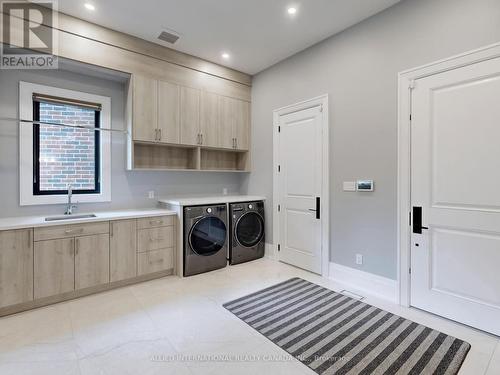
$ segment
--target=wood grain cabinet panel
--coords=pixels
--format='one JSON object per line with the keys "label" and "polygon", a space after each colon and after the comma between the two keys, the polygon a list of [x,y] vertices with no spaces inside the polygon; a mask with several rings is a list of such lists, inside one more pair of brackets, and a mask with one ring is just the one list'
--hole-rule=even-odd
{"label": "wood grain cabinet panel", "polygon": [[158,116],[158,81],[154,79],[138,75],[134,75],[132,79],[133,89],[132,107],[133,131],[133,139],[137,141],[149,141],[153,142],[157,140]]}
{"label": "wood grain cabinet panel", "polygon": [[114,221],[110,223],[110,281],[113,282],[127,279],[135,277],[137,273],[136,238],[136,232],[137,224],[135,219],[131,220],[126,220]]}
{"label": "wood grain cabinet panel", "polygon": [[248,150],[250,141],[250,103],[242,100],[235,99],[234,126],[233,132],[235,140],[235,148],[239,150]]}
{"label": "wood grain cabinet panel", "polygon": [[109,234],[102,234],[100,235],[77,237],[75,240],[75,288],[76,290],[104,284],[109,283]]}
{"label": "wood grain cabinet panel", "polygon": [[20,230],[4,231],[0,232],[0,308],[33,300],[33,229],[24,229]]}
{"label": "wood grain cabinet panel", "polygon": [[172,269],[174,268],[173,261],[174,257],[173,255],[174,251],[172,247],[167,249],[162,249],[141,253],[138,254],[138,276],[144,275],[156,272]]}
{"label": "wood grain cabinet panel", "polygon": [[202,146],[213,147],[219,147],[218,138],[220,118],[220,96],[216,94],[205,91],[201,93],[200,108],[200,122],[201,144]]}
{"label": "wood grain cabinet panel", "polygon": [[75,269],[74,238],[64,239],[40,241],[34,243],[34,299],[42,298],[73,291],[75,284]]}
{"label": "wood grain cabinet panel", "polygon": [[180,121],[181,143],[187,145],[199,145],[200,141],[200,90],[187,87],[180,87]]}
{"label": "wood grain cabinet panel", "polygon": [[173,247],[174,243],[174,226],[168,227],[163,227],[147,229],[142,229],[138,231],[138,252],[143,252],[160,249],[161,248]]}
{"label": "wood grain cabinet panel", "polygon": [[175,216],[171,215],[172,216],[162,216],[142,218],[137,219],[137,225],[138,229],[144,229],[160,227],[166,226],[170,226],[174,225],[174,222]]}
{"label": "wood grain cabinet panel", "polygon": [[63,225],[34,228],[34,240],[37,241],[65,238],[73,238],[76,236],[81,236],[97,234],[104,234],[109,232],[109,222],[90,222],[90,223]]}
{"label": "wood grain cabinet panel", "polygon": [[236,100],[232,98],[220,96],[220,120],[218,132],[218,147],[223,148],[233,149],[235,144],[234,141],[234,135],[233,131],[235,120],[236,104]]}
{"label": "wood grain cabinet panel", "polygon": [[180,125],[179,114],[180,88],[178,85],[166,82],[160,81],[158,83],[158,140],[162,143],[176,144],[180,143]]}

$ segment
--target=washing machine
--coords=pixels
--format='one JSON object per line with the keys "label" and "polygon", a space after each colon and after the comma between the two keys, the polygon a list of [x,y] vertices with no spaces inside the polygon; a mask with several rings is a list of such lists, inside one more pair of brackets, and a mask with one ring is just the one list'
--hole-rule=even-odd
{"label": "washing machine", "polygon": [[184,260],[184,267],[183,272],[184,276],[190,276],[226,267],[227,263],[228,242],[227,207],[226,203],[221,205],[189,206],[184,207],[184,250],[183,254]]}
{"label": "washing machine", "polygon": [[230,230],[229,264],[232,265],[254,260],[263,257],[265,252],[264,205],[264,201],[233,203],[229,204]]}

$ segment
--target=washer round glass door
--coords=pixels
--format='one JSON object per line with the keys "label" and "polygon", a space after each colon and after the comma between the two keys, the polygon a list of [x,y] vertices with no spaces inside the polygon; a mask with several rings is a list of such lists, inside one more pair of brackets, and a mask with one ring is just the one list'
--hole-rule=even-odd
{"label": "washer round glass door", "polygon": [[254,212],[249,212],[242,215],[238,220],[236,224],[235,231],[236,239],[242,246],[247,247],[252,247],[258,244],[261,240],[264,234],[264,222],[262,218],[258,213]]}
{"label": "washer round glass door", "polygon": [[191,248],[197,255],[204,256],[209,256],[214,254],[223,248],[226,240],[227,229],[225,223],[220,219],[214,216],[210,216],[201,219],[192,226],[189,236],[189,241]]}

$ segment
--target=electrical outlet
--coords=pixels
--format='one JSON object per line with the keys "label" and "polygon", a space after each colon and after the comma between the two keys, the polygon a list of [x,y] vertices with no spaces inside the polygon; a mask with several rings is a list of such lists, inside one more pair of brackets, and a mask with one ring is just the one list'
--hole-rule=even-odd
{"label": "electrical outlet", "polygon": [[227,195],[228,193],[228,189],[227,188],[223,188],[223,195]]}
{"label": "electrical outlet", "polygon": [[155,191],[149,191],[148,194],[148,198],[150,199],[154,199],[155,197]]}
{"label": "electrical outlet", "polygon": [[361,254],[356,254],[356,264],[358,265],[362,265],[363,263],[363,255]]}

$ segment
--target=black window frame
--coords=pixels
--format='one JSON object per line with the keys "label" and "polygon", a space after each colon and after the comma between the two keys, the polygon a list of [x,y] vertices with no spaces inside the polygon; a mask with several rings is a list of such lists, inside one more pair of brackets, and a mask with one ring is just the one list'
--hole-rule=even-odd
{"label": "black window frame", "polygon": [[[58,195],[64,195],[68,194],[68,189],[58,190],[40,190],[40,166],[39,162],[40,150],[40,124],[33,124],[33,195],[37,196]],[[94,169],[95,173],[94,177],[95,185],[95,189],[77,189],[71,190],[73,194],[101,194],[100,169],[101,162],[100,158],[101,150],[100,135],[100,131],[94,130],[94,137],[95,146],[94,155]],[[33,121],[40,121],[40,100],[33,100]],[[100,110],[94,110],[95,115],[94,120],[95,128],[100,128]]]}

